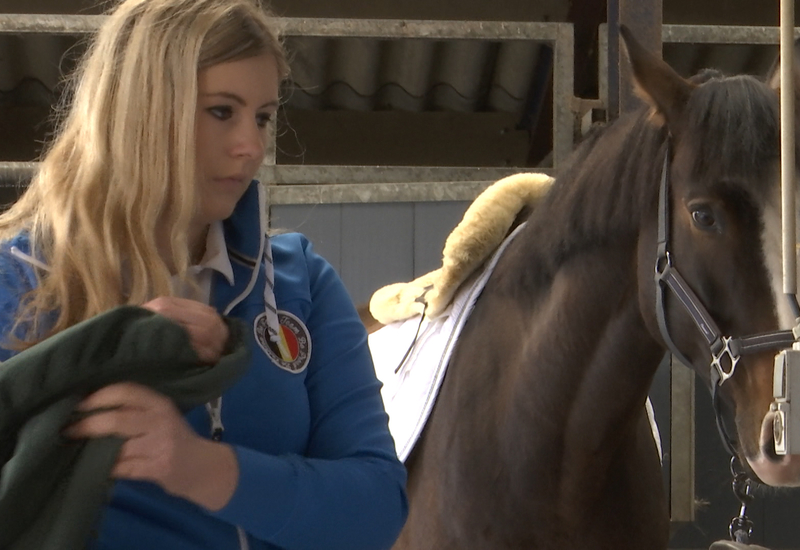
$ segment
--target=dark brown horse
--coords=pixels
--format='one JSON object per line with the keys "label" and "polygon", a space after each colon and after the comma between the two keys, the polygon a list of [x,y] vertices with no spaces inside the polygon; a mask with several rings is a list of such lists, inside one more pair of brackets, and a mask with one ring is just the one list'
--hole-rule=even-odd
{"label": "dark brown horse", "polygon": [[[712,385],[710,344],[714,336],[742,337],[792,327],[794,316],[780,293],[779,109],[777,92],[756,78],[705,76],[688,82],[624,33],[638,89],[649,107],[615,121],[583,142],[543,203],[537,207],[498,264],[463,331],[428,424],[408,461],[411,514],[395,548],[413,550],[486,549],[658,549],[667,547],[669,522],[659,460],[643,404],[664,351],[679,353]],[[791,484],[800,481],[796,462],[779,460],[772,450],[769,411],[774,351],[757,349],[741,357],[733,376],[717,389],[736,451],[765,482]],[[676,297],[668,273],[679,272],[704,315],[697,323]],[[731,372],[730,354],[722,353],[722,369]],[[660,216],[659,195],[665,196]],[[656,303],[664,312],[661,324]]]}

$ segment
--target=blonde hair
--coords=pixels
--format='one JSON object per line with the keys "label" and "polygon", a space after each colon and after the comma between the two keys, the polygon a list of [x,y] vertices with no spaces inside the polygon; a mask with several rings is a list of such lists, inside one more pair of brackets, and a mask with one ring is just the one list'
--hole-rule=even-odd
{"label": "blonde hair", "polygon": [[[270,53],[276,59],[281,80],[289,73],[283,47],[272,28],[272,16],[255,0],[124,0],[110,13],[69,82],[73,100],[65,109],[58,131],[27,191],[0,219],[0,238],[7,239],[23,230],[30,233],[32,253],[46,262],[51,270],[36,272],[40,283],[22,302],[16,325],[29,327],[23,339],[28,345],[120,304],[141,304],[157,296],[172,294],[170,268],[159,252],[156,240],[157,228],[168,229],[168,249],[175,273],[185,279],[189,263],[188,229],[195,211],[195,120],[198,70],[214,65]],[[49,312],[57,312],[57,319],[43,323]]]}

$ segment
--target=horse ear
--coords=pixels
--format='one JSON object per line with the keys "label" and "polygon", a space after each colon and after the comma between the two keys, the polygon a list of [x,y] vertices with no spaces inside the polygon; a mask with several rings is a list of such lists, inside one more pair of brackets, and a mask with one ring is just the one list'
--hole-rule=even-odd
{"label": "horse ear", "polygon": [[626,26],[622,25],[620,29],[632,68],[636,93],[651,106],[668,122],[677,121],[695,85],[680,76],[665,62],[644,48],[634,37],[632,33]]}
{"label": "horse ear", "polygon": [[[800,38],[794,43],[793,71],[794,91],[796,99],[796,105],[800,99]],[[773,89],[780,92],[780,78],[781,60],[779,54],[769,71],[766,80],[767,84]]]}

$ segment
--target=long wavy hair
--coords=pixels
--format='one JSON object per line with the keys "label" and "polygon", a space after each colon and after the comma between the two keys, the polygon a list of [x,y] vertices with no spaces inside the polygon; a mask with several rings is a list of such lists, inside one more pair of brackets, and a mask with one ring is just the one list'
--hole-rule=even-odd
{"label": "long wavy hair", "polygon": [[124,0],[113,8],[67,84],[66,98],[59,107],[58,128],[27,191],[0,219],[0,239],[7,239],[23,230],[30,233],[32,253],[47,264],[50,270],[37,270],[38,285],[21,303],[14,335],[25,325],[22,340],[26,346],[120,304],[141,304],[157,296],[172,294],[171,276],[186,278],[189,261],[188,229],[197,205],[195,194],[195,124],[198,71],[217,64],[267,54],[275,56],[281,80],[289,74],[283,47],[273,27],[274,19],[257,0]]}

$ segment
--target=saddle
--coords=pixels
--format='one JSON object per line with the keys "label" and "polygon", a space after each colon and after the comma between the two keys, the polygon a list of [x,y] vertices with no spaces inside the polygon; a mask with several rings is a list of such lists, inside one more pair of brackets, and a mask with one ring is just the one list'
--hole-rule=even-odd
{"label": "saddle", "polygon": [[370,312],[375,319],[385,325],[415,317],[423,313],[430,318],[436,318],[448,307],[458,289],[485,261],[497,248],[507,235],[517,217],[524,208],[533,208],[550,188],[554,180],[545,174],[535,173],[522,173],[506,177],[494,183],[480,194],[469,207],[460,222],[446,240],[443,252],[442,267],[426,274],[410,282],[392,284],[375,291],[369,303]]}

